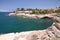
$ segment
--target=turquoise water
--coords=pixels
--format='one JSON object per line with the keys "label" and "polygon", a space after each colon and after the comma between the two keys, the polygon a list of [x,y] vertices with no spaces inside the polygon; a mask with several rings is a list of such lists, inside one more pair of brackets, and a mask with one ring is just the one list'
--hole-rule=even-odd
{"label": "turquoise water", "polygon": [[5,33],[18,32],[26,31],[37,30],[42,30],[48,28],[50,26],[52,26],[50,25],[54,22],[52,20],[48,18],[40,19],[32,19],[19,17],[13,16],[7,16],[5,15],[9,13],[7,12],[3,13],[0,13],[0,34]]}

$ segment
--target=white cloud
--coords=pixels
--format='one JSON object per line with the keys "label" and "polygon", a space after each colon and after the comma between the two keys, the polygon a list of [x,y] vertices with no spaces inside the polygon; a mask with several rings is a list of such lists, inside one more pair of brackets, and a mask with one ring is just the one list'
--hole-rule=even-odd
{"label": "white cloud", "polygon": [[0,9],[0,12],[8,12],[10,11],[6,10]]}

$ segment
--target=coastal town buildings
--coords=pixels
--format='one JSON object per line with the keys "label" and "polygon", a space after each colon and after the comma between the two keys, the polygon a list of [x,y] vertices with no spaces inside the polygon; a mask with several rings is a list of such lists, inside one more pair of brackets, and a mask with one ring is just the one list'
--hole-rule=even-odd
{"label": "coastal town buildings", "polygon": [[32,13],[31,9],[29,12],[29,10],[25,10],[23,11],[17,11],[17,13],[27,13],[25,14],[29,13]]}
{"label": "coastal town buildings", "polygon": [[56,8],[44,9],[39,9],[35,8],[37,9],[27,8],[28,9],[22,8],[17,8],[15,12],[16,13],[21,13],[30,14],[32,13],[35,14],[33,13],[37,14],[35,13],[39,14],[44,13],[42,14],[51,13],[59,13],[59,11],[58,11],[60,8],[60,7],[54,7]]}

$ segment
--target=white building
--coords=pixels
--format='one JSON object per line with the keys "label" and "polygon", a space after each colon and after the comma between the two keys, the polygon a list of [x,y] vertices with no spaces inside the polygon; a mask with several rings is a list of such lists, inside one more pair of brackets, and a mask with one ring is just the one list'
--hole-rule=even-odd
{"label": "white building", "polygon": [[26,11],[17,11],[17,13],[32,13],[31,9],[30,11],[28,10],[24,10]]}

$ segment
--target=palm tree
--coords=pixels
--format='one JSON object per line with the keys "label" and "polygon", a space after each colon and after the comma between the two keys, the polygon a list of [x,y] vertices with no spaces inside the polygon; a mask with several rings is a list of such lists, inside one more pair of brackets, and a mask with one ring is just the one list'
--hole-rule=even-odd
{"label": "palm tree", "polygon": [[17,8],[17,11],[20,11],[20,8]]}
{"label": "palm tree", "polygon": [[24,11],[26,9],[22,8],[21,7],[21,11]]}

